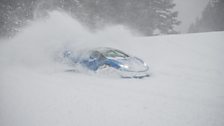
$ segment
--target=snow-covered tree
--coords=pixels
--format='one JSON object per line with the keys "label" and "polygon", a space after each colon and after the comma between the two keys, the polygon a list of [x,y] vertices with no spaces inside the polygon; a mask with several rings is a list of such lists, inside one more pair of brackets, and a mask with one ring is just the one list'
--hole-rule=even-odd
{"label": "snow-covered tree", "polygon": [[80,18],[85,21],[87,21],[87,24],[91,26],[92,27],[96,27],[100,26],[101,27],[106,24],[120,24],[125,25],[142,33],[145,35],[153,35],[153,31],[158,28],[160,32],[164,34],[177,33],[174,29],[175,26],[180,24],[180,20],[179,22],[177,19],[178,12],[173,11],[173,9],[175,5],[172,0],[80,0],[80,3],[82,3],[83,10],[83,14]]}
{"label": "snow-covered tree", "polygon": [[[101,28],[107,25],[119,24],[127,26],[131,29],[135,30],[145,35],[153,35],[155,30],[162,34],[167,34],[176,33],[174,27],[180,23],[177,19],[177,12],[173,11],[175,5],[172,0],[1,0],[0,3],[1,16],[0,23],[0,28],[10,29],[14,29],[16,27],[22,26],[22,24],[26,24],[26,21],[34,18],[39,15],[44,15],[47,11],[56,9],[63,10],[69,13],[81,22],[86,25],[91,29],[96,29]],[[5,33],[4,29],[2,30],[4,34]],[[8,26],[14,26],[11,28]]]}
{"label": "snow-covered tree", "polygon": [[189,28],[189,32],[201,32],[218,31],[223,31],[224,29],[224,0],[210,0],[208,4],[204,10],[202,14],[201,18],[197,18],[195,22],[196,23],[191,24],[191,26]]}

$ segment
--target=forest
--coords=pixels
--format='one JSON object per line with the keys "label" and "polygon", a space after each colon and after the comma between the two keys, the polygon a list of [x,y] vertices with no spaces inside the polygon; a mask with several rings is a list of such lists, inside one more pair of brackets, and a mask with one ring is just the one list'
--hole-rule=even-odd
{"label": "forest", "polygon": [[36,18],[46,16],[49,11],[55,10],[59,10],[64,11],[80,21],[83,25],[87,26],[90,30],[94,30],[103,28],[109,25],[123,25],[134,31],[143,35],[148,36],[162,34],[168,34],[179,33],[175,30],[175,26],[179,25],[180,21],[177,19],[178,15],[178,12],[173,10],[175,6],[172,0],[0,0],[0,35],[11,35],[19,31],[19,27],[20,28]]}

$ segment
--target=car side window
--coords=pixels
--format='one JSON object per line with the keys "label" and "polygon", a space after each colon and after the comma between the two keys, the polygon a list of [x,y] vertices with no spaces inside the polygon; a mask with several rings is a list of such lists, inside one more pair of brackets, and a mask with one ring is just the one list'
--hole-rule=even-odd
{"label": "car side window", "polygon": [[101,53],[97,51],[93,51],[90,56],[90,59],[98,60],[102,60],[106,58],[101,54]]}
{"label": "car side window", "polygon": [[108,57],[119,57],[126,58],[130,56],[118,50],[110,50],[108,51],[107,51],[105,55]]}

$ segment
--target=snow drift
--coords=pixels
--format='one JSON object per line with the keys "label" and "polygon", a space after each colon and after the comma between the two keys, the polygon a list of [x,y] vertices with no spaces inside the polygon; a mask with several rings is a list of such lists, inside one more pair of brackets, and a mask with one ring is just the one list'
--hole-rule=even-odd
{"label": "snow drift", "polygon": [[[130,32],[123,27],[119,26],[108,28],[101,31],[91,32],[69,16],[65,14],[57,12],[52,12],[49,18],[42,19],[34,22],[25,28],[16,36],[9,40],[1,40],[0,45],[0,116],[0,126],[25,126],[36,125],[47,126],[51,125],[58,126],[71,126],[76,125],[85,126],[122,126],[126,125],[131,126],[149,126],[147,125],[162,126],[166,125],[175,126],[203,125],[206,126],[220,126],[224,125],[223,116],[224,118],[224,84],[224,65],[223,48],[224,32],[164,36],[150,37],[133,37]],[[141,58],[149,64],[152,76],[141,80],[131,79],[122,79],[106,78],[78,73],[72,73],[64,71],[67,66],[59,63],[55,61],[55,54],[62,49],[69,47],[75,49],[98,47],[99,46],[107,46],[120,49]]]}

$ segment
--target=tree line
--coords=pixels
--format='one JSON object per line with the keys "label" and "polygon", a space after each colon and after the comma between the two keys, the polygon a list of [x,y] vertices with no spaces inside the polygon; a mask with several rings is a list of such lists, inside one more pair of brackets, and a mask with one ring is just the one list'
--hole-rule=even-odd
{"label": "tree line", "polygon": [[196,21],[190,25],[189,29],[189,33],[203,32],[218,31],[224,31],[224,0],[210,0],[209,2],[202,13],[201,17],[196,19]]}
{"label": "tree line", "polygon": [[109,25],[119,24],[124,25],[144,35],[166,34],[170,34],[179,33],[175,30],[175,26],[179,25],[180,21],[177,19],[178,13],[172,9],[176,6],[175,5],[172,0],[0,0],[0,35],[11,33],[16,33],[20,27],[24,26],[28,21],[33,20],[36,16],[41,15],[48,11],[57,9],[65,11],[72,15],[72,16],[91,29],[97,29]]}

